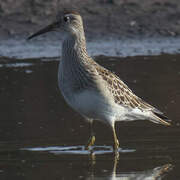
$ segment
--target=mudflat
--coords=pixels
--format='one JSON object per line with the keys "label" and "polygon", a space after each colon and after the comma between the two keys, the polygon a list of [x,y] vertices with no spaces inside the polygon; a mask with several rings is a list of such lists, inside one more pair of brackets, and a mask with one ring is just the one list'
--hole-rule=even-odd
{"label": "mudflat", "polygon": [[20,35],[25,34],[29,34],[38,29],[38,27],[42,27],[47,24],[54,19],[58,11],[60,11],[64,8],[73,8],[78,10],[82,15],[84,20],[85,28],[88,37],[93,38],[100,36],[106,36],[107,34],[116,35],[116,37],[126,37],[147,36],[176,36],[180,34],[180,4],[179,0],[152,0],[150,1],[144,0],[93,0],[95,1],[89,0],[84,1],[78,0],[73,0],[73,2],[69,0],[64,0],[60,1],[54,0],[49,0],[45,1],[41,0],[20,0],[16,1],[10,0],[5,1],[0,1],[0,38],[6,38],[10,36]]}

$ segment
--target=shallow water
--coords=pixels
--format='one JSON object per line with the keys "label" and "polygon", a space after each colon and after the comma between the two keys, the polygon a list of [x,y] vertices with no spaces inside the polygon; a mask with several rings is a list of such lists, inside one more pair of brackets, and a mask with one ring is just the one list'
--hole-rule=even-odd
{"label": "shallow water", "polygon": [[[180,52],[179,46],[180,42],[180,37],[169,37],[139,38],[124,38],[120,39],[116,37],[107,36],[106,38],[99,38],[93,39],[91,38],[87,40],[87,47],[88,53],[92,56],[104,55],[109,56],[120,56],[122,57],[144,55],[144,56],[151,55],[158,55],[164,53],[172,54],[176,54]],[[58,36],[53,36],[48,39],[48,38],[39,37],[35,40],[26,41],[26,37],[18,37],[11,39],[0,40],[0,56],[3,56],[11,58],[16,57],[20,59],[29,58],[54,57],[60,56],[62,39],[63,35],[59,38],[59,34]]]}
{"label": "shallow water", "polygon": [[180,113],[179,109],[180,105],[180,55],[160,55],[162,56],[121,58],[100,56],[95,58],[97,61],[116,73],[133,89],[135,93],[164,112],[172,121],[172,127],[166,127],[148,122],[141,121],[141,122],[116,123],[117,134],[120,141],[119,157],[115,156],[112,151],[112,135],[110,130],[103,124],[95,122],[96,144],[93,148],[93,153],[84,150],[84,145],[87,141],[89,134],[89,126],[81,117],[67,106],[59,92],[57,85],[57,60],[40,59],[18,60],[3,58],[0,59],[0,110],[1,114],[0,127],[0,179],[4,180],[39,179],[115,179],[123,180],[166,179],[172,180],[180,178],[179,170],[180,166]]}

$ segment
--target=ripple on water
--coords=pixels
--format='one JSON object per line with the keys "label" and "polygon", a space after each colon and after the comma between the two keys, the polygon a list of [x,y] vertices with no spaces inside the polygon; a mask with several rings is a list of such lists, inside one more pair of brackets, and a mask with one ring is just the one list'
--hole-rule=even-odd
{"label": "ripple on water", "polygon": [[[108,154],[113,153],[113,149],[112,146],[94,146],[89,150],[85,150],[85,147],[80,145],[78,146],[60,146],[42,147],[27,148],[23,148],[20,150],[35,151],[40,152],[44,151],[55,154],[76,154],[83,155],[91,154],[93,151],[93,154]],[[119,148],[118,151],[120,153],[129,153],[137,151],[134,149],[125,149]]]}

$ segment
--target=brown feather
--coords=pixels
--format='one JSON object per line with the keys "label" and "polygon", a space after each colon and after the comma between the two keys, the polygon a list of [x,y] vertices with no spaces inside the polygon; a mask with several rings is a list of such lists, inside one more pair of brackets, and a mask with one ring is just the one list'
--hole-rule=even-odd
{"label": "brown feather", "polygon": [[120,105],[122,105],[131,108],[138,108],[142,110],[143,111],[151,111],[153,117],[151,121],[168,126],[170,125],[170,123],[167,117],[160,111],[151,105],[147,103],[143,100],[134,94],[128,87],[119,77],[112,73],[108,70],[102,67],[97,66],[97,71],[99,74],[103,79],[103,80],[107,82],[108,86],[107,86],[109,90],[112,94],[114,98],[114,102]]}

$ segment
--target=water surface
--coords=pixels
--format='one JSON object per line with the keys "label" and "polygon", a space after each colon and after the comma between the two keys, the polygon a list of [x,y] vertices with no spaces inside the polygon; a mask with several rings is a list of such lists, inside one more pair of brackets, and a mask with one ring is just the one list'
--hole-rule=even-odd
{"label": "water surface", "polygon": [[123,180],[166,179],[180,179],[179,167],[180,169],[180,113],[179,109],[180,105],[180,55],[160,55],[162,56],[121,58],[99,56],[95,58],[99,63],[118,74],[133,90],[136,94],[162,111],[172,119],[172,127],[166,127],[148,122],[141,121],[141,122],[116,123],[117,134],[120,141],[119,158],[114,155],[112,151],[112,133],[106,125],[95,122],[96,142],[93,155],[84,150],[84,145],[87,141],[89,134],[89,126],[79,115],[67,106],[60,93],[57,84],[57,73],[58,63],[57,59],[33,59],[19,60],[3,58],[0,59],[0,111],[1,115],[0,126],[0,179],[4,180],[39,179],[115,179]]}

